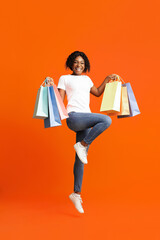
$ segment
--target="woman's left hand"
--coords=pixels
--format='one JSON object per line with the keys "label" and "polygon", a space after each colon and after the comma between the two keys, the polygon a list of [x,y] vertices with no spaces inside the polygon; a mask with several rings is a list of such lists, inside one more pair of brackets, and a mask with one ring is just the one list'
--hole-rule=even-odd
{"label": "woman's left hand", "polygon": [[111,82],[116,80],[120,80],[120,79],[119,75],[115,74],[111,74],[106,77],[107,82]]}

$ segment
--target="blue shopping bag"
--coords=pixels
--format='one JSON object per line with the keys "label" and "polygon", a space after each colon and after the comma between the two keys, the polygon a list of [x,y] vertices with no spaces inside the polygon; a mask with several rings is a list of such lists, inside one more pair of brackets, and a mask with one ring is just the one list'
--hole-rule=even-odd
{"label": "blue shopping bag", "polygon": [[140,111],[135,97],[132,89],[130,83],[126,83],[122,85],[127,87],[128,98],[130,111],[130,115],[126,116],[116,116],[119,118],[128,117],[132,117],[137,115],[140,114]]}
{"label": "blue shopping bag", "polygon": [[47,87],[48,93],[48,118],[44,119],[44,124],[45,128],[53,127],[57,126],[61,126],[62,125],[61,122],[59,113],[56,100],[54,91],[53,86],[49,86],[51,87]]}
{"label": "blue shopping bag", "polygon": [[42,84],[38,90],[38,93],[37,94],[35,106],[33,116],[33,118],[40,119],[44,119],[48,117],[48,91],[47,87],[43,87]]}

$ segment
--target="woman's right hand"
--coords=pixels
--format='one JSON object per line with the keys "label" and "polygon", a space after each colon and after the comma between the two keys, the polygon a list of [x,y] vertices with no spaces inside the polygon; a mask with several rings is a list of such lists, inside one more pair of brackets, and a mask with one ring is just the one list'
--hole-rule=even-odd
{"label": "woman's right hand", "polygon": [[54,85],[54,81],[53,78],[49,77],[46,77],[45,81],[46,79],[46,86],[53,86]]}

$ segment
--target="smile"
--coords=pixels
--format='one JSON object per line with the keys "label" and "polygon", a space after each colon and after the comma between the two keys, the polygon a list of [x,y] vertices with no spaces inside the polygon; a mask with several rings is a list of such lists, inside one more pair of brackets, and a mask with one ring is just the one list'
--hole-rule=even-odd
{"label": "smile", "polygon": [[77,71],[82,71],[82,69],[78,68],[74,69]]}

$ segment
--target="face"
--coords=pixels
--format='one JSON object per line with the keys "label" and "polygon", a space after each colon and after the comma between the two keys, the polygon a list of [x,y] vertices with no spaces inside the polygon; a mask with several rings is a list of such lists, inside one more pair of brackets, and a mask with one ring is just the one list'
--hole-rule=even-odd
{"label": "face", "polygon": [[81,56],[77,56],[79,57],[76,57],[73,63],[72,69],[73,73],[73,75],[81,75],[83,72],[85,68],[85,61],[84,60]]}

